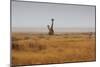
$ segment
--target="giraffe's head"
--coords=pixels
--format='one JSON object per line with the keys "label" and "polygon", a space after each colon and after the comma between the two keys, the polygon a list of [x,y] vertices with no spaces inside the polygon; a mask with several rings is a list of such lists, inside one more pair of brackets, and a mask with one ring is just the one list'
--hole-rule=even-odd
{"label": "giraffe's head", "polygon": [[54,21],[54,18],[52,18],[51,21]]}

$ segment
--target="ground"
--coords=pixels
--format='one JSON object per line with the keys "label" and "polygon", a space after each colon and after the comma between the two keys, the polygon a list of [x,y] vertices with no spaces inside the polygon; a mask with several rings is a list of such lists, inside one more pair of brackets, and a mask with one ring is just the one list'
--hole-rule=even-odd
{"label": "ground", "polygon": [[95,61],[96,59],[96,48],[95,37],[94,33],[90,38],[89,33],[67,33],[51,35],[43,34],[26,33],[22,33],[18,32],[16,33],[12,33],[12,64],[17,65],[21,65],[38,64],[44,64],[61,63],[73,62],[88,61]]}

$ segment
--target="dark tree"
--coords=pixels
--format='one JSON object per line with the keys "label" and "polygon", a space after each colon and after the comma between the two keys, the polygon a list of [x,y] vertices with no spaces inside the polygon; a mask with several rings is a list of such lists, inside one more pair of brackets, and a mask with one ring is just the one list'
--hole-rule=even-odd
{"label": "dark tree", "polygon": [[53,24],[54,26],[54,19],[53,18],[51,19],[52,23],[50,27],[50,25],[47,26],[49,31],[48,34],[50,35],[54,35]]}
{"label": "dark tree", "polygon": [[92,37],[92,34],[94,33],[90,32],[89,35],[89,39],[93,38]]}

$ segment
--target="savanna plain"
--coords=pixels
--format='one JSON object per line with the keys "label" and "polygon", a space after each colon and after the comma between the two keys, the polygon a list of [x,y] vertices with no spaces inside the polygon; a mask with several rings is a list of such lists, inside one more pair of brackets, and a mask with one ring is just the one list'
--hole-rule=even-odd
{"label": "savanna plain", "polygon": [[12,39],[12,64],[15,65],[27,65],[34,64],[32,65],[42,64],[50,64],[59,63],[76,62],[91,61],[95,61],[96,59],[96,48],[95,37],[95,33],[93,33],[91,37],[89,34],[90,34],[89,32],[81,33],[64,33],[51,35],[38,33],[28,33],[16,32],[12,32],[11,41]]}

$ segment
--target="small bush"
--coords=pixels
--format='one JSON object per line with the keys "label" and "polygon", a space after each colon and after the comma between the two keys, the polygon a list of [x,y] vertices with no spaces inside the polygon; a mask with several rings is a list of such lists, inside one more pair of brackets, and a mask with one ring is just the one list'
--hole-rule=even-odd
{"label": "small bush", "polygon": [[30,48],[34,51],[40,51],[46,49],[46,46],[45,45],[37,44],[29,43],[29,48]]}

